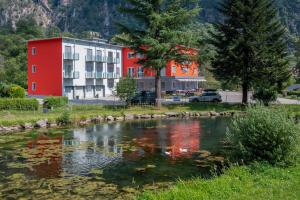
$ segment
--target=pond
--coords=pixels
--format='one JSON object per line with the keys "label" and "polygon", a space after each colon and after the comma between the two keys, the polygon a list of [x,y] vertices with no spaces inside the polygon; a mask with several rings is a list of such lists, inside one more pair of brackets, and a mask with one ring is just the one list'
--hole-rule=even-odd
{"label": "pond", "polygon": [[138,121],[93,125],[83,128],[52,130],[39,130],[26,133],[19,133],[0,136],[0,199],[73,199],[131,199],[138,191],[158,189],[168,187],[178,179],[183,180],[197,176],[207,177],[211,176],[212,167],[207,160],[214,160],[212,157],[222,155],[222,143],[230,118],[203,118],[201,119],[178,119]]}

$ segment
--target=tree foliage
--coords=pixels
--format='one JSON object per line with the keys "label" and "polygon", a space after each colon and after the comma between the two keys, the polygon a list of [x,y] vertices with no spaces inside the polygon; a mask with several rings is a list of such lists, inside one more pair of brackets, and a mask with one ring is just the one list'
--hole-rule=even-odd
{"label": "tree foliage", "polygon": [[211,42],[217,48],[217,54],[212,63],[214,73],[217,79],[227,82],[241,85],[243,89],[243,103],[247,103],[248,99],[248,91],[251,87],[258,88],[262,86],[267,86],[276,88],[276,90],[281,90],[284,86],[284,82],[288,80],[291,74],[286,57],[287,45],[284,37],[285,31],[277,17],[277,12],[271,0],[226,0],[221,4],[220,12],[226,17],[223,23],[216,24],[217,33],[212,33],[213,38]]}
{"label": "tree foliage", "polygon": [[132,78],[128,77],[125,78],[120,80],[118,84],[117,85],[116,89],[117,95],[120,99],[126,102],[132,98],[135,94],[137,88],[136,84],[136,80]]}
{"label": "tree foliage", "polygon": [[156,82],[155,86],[157,99],[161,99],[161,70],[165,68],[168,62],[173,61],[173,60],[179,63],[189,60],[191,60],[191,56],[183,53],[182,52],[187,50],[187,43],[185,31],[183,28],[190,23],[193,18],[199,13],[199,8],[195,0],[176,0],[172,1],[164,0],[125,0],[130,5],[119,8],[121,12],[130,16],[136,21],[136,24],[120,23],[117,24],[121,33],[125,33],[119,37],[117,35],[116,39],[120,42],[134,50],[137,53],[145,55],[145,58],[138,61],[139,64],[146,68],[149,68],[156,72]]}

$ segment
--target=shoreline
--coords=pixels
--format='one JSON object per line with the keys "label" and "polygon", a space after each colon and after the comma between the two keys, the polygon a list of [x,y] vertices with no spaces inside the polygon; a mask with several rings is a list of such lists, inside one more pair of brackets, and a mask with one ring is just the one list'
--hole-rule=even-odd
{"label": "shoreline", "polygon": [[[224,117],[230,117],[238,115],[243,115],[246,113],[242,111],[226,111],[222,112],[210,111],[203,112],[167,112],[163,114],[127,114],[116,116],[109,115],[105,116],[98,115],[93,117],[89,117],[85,119],[71,119],[71,126],[77,125],[80,126],[86,126],[91,124],[95,124],[113,122],[122,122],[136,120],[164,119],[170,119],[195,118],[208,117],[206,118],[223,116]],[[31,122],[25,122],[24,124],[20,124],[9,126],[0,126],[0,134],[6,134],[19,132],[31,130],[37,130],[43,128],[49,129],[54,128],[65,128],[69,126],[65,125],[60,125],[55,122],[48,120],[46,117],[45,119],[41,119],[33,123]]]}

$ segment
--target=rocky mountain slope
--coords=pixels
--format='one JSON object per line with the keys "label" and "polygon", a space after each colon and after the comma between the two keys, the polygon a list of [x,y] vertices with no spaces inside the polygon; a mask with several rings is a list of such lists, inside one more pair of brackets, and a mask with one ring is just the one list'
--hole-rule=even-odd
{"label": "rocky mountain slope", "polygon": [[[117,7],[123,5],[125,0],[0,0],[0,26],[9,25],[14,27],[18,20],[26,18],[33,18],[40,25],[46,27],[54,25],[59,27],[63,31],[75,32],[78,33],[86,30],[100,32],[105,38],[117,32],[114,26],[114,22],[118,20],[127,20],[126,16],[122,16],[117,10]],[[283,22],[292,34],[300,35],[300,0],[276,0],[277,5]],[[198,19],[204,22],[214,22],[223,18],[219,15],[215,8],[220,0],[201,0],[200,2],[203,9]]]}

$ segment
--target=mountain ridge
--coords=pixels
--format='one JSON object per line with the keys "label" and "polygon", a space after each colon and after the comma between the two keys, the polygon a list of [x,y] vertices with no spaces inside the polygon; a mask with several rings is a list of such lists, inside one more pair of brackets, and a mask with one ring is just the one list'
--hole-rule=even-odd
{"label": "mountain ridge", "polygon": [[[34,19],[40,26],[47,27],[55,26],[59,27],[61,31],[76,33],[79,33],[85,31],[93,31],[100,32],[103,37],[109,37],[117,32],[113,22],[120,19],[127,20],[129,18],[118,12],[117,8],[125,3],[125,0],[27,0],[23,1],[19,0],[0,0],[0,26],[8,25],[14,27],[17,22],[21,19],[28,18]],[[300,36],[300,0],[276,0],[275,2],[277,6],[283,23],[292,34]],[[217,12],[216,7],[221,0],[200,0],[200,6],[202,7],[202,11],[199,16],[199,21],[211,23],[221,20],[222,16]]]}

